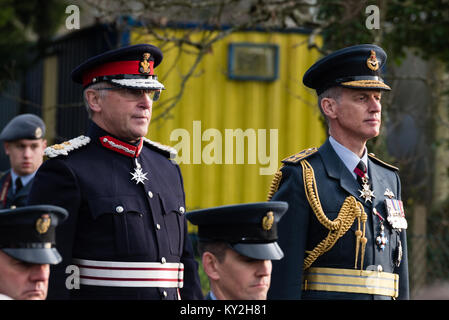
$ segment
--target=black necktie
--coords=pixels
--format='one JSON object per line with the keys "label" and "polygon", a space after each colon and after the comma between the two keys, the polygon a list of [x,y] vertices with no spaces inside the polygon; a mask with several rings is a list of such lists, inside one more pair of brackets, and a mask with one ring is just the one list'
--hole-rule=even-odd
{"label": "black necktie", "polygon": [[366,178],[367,180],[366,172],[367,174],[367,168],[363,161],[360,161],[354,170],[354,173],[355,171],[357,178],[357,180],[361,186],[362,184],[363,186],[363,182],[362,178]]}
{"label": "black necktie", "polygon": [[21,189],[23,186],[22,182],[20,177],[17,177],[15,181],[16,189],[16,193],[18,193]]}

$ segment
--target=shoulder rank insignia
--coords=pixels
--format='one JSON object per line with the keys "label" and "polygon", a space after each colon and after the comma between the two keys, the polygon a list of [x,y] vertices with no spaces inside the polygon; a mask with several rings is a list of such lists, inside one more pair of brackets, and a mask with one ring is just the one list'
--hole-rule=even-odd
{"label": "shoulder rank insignia", "polygon": [[86,136],[82,135],[80,136],[72,139],[68,141],[66,141],[60,144],[56,144],[48,147],[44,150],[44,154],[49,158],[53,158],[58,156],[61,155],[68,155],[68,152],[79,148],[86,145],[90,142],[91,139]]}
{"label": "shoulder rank insignia", "polygon": [[374,156],[376,155],[372,153],[369,153],[368,155],[370,159],[379,164],[390,169],[397,171],[399,171],[399,168],[396,167],[381,160]]}
{"label": "shoulder rank insignia", "polygon": [[314,147],[307,149],[305,149],[298,153],[288,157],[282,160],[281,162],[289,164],[295,164],[299,162],[300,160],[304,159],[318,151],[318,149]]}
{"label": "shoulder rank insignia", "polygon": [[154,149],[168,156],[170,159],[174,159],[175,158],[177,154],[177,150],[175,148],[161,144],[157,142],[151,140],[145,137],[143,137],[144,143],[145,143]]}

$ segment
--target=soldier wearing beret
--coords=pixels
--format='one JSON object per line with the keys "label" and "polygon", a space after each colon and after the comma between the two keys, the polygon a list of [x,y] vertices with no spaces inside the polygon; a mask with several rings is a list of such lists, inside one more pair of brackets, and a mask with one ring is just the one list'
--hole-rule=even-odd
{"label": "soldier wearing beret", "polygon": [[29,300],[42,300],[46,298],[50,273],[49,265],[58,264],[62,259],[55,246],[55,227],[66,219],[68,214],[66,210],[60,207],[48,205],[38,205],[36,206],[25,206],[20,208],[0,210],[0,300],[6,299]]}
{"label": "soldier wearing beret", "polygon": [[286,202],[268,202],[252,203],[217,207],[187,212],[187,219],[192,223],[198,226],[198,249],[202,259],[203,268],[208,276],[211,290],[205,298],[211,300],[265,300],[270,283],[272,265],[270,260],[278,260],[283,257],[283,253],[276,242],[277,238],[277,224],[289,205]]}
{"label": "soldier wearing beret", "polygon": [[381,70],[387,58],[383,49],[375,45],[365,44],[341,49],[321,59],[309,68],[302,79],[305,85],[317,91],[319,108],[327,120],[330,136],[321,147],[307,149],[283,160],[281,168],[275,175],[269,194],[269,199],[288,202],[289,208],[279,225],[279,243],[286,257],[273,265],[272,285],[269,294],[270,299],[409,299],[409,287],[406,231],[407,223],[401,198],[401,185],[397,168],[380,160],[368,152],[365,142],[379,135],[381,120],[381,93],[391,88],[381,79]]}
{"label": "soldier wearing beret", "polygon": [[44,150],[48,144],[44,138],[45,132],[45,125],[41,118],[33,114],[23,114],[13,118],[3,129],[0,134],[0,138],[4,143],[4,149],[9,158],[11,168],[0,178],[0,208],[20,207],[25,205],[27,201],[27,197],[31,187],[33,179],[37,170],[43,161]]}
{"label": "soldier wearing beret", "polygon": [[[36,175],[29,199],[29,204],[48,203],[62,206],[69,211],[69,218],[56,235],[64,261],[52,273],[49,290],[49,298],[58,299],[124,299],[201,299],[202,295],[192,247],[187,232],[185,214],[185,198],[180,167],[171,159],[177,151],[146,138],[154,101],[158,99],[164,87],[158,80],[154,70],[162,60],[162,53],[157,47],[147,44],[139,44],[109,51],[89,59],[72,71],[72,79],[84,87],[83,95],[91,121],[87,134],[47,148],[45,153],[49,158],[41,167]],[[69,264],[78,266],[80,288],[66,286],[66,278],[76,274],[66,274],[65,269]]]}

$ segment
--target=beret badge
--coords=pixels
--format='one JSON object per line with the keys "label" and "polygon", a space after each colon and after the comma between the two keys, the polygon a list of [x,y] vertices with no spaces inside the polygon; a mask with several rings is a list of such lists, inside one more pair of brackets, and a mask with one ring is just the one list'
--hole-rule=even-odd
{"label": "beret badge", "polygon": [[42,137],[43,133],[41,128],[39,127],[37,127],[35,131],[35,135],[36,139],[40,139]]}

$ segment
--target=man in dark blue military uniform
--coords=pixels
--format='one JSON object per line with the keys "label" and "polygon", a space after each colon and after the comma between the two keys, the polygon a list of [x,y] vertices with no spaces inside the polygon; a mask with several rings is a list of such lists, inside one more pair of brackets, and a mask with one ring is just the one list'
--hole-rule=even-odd
{"label": "man in dark blue military uniform", "polygon": [[22,114],[15,117],[5,126],[0,134],[0,139],[4,144],[5,153],[8,155],[11,169],[5,172],[0,179],[0,208],[23,207],[27,202],[27,197],[30,190],[35,173],[43,161],[44,151],[47,145],[45,138],[45,125],[41,118],[33,114]]}
{"label": "man in dark blue military uniform", "polygon": [[69,211],[69,218],[57,234],[64,261],[54,271],[50,282],[49,297],[56,299],[65,298],[69,292],[66,286],[66,278],[74,274],[65,274],[66,266],[74,264],[79,268],[80,288],[71,285],[70,297],[76,299],[202,299],[197,269],[186,227],[183,182],[179,166],[170,159],[176,151],[145,138],[150,120],[153,101],[157,100],[164,87],[157,79],[153,69],[162,61],[162,54],[158,48],[151,45],[142,44],[109,51],[86,61],[72,72],[72,80],[84,85],[84,97],[89,115],[92,120],[87,134],[47,148],[46,154],[50,159],[43,164],[37,173],[29,199],[30,204],[41,203],[50,203],[62,206]]}
{"label": "man in dark blue military uniform", "polygon": [[401,186],[397,168],[385,163],[367,152],[366,142],[379,134],[381,119],[381,96],[383,91],[391,89],[382,80],[380,72],[387,58],[382,48],[374,45],[357,45],[337,51],[315,63],[306,73],[303,80],[305,85],[317,91],[320,110],[327,120],[330,137],[319,149],[310,148],[283,160],[283,165],[276,174],[270,189],[269,199],[289,202],[289,208],[279,225],[279,243],[285,254],[285,258],[273,264],[272,284],[269,294],[270,299],[409,299],[409,287],[406,233],[407,224],[401,199]]}
{"label": "man in dark blue military uniform", "polygon": [[192,211],[187,214],[187,219],[192,223],[198,226],[198,250],[202,259],[203,267],[209,278],[211,290],[205,298],[211,300],[265,300],[269,288],[272,267],[271,260],[280,260],[284,255],[277,243],[277,224],[289,206],[286,202],[272,201],[223,206]]}
{"label": "man in dark blue military uniform", "polygon": [[8,299],[27,300],[42,300],[46,298],[50,273],[49,265],[58,264],[62,259],[55,246],[55,228],[68,217],[68,212],[63,208],[50,205],[37,205],[35,206],[26,206],[19,208],[0,210],[0,300]]}

